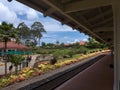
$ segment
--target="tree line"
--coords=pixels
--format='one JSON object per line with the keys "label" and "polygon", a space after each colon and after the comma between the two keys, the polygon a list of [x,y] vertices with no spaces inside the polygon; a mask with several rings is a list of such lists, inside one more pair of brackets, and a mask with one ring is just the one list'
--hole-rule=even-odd
{"label": "tree line", "polygon": [[39,22],[35,21],[37,22],[34,22],[29,28],[24,22],[20,23],[19,24],[17,27],[14,27],[13,24],[8,23],[4,22],[1,23],[0,28],[0,41],[10,41],[11,38],[15,38],[17,43],[21,43],[26,45],[29,46],[36,46],[40,40],[42,36],[42,32],[46,32],[43,25]]}
{"label": "tree line", "polygon": [[[41,40],[40,39],[42,36],[41,32],[42,34],[42,32],[46,32],[43,26],[40,22],[35,22],[30,26],[32,27],[28,27],[24,22],[20,23],[17,27],[14,27],[14,25],[10,23],[2,22],[0,25],[0,42],[4,42],[4,46],[3,50],[4,52],[5,68],[5,75],[7,75],[7,64],[8,58],[6,53],[7,51],[7,43],[9,40],[10,42],[12,38],[13,39],[17,42],[15,43],[20,43],[24,44],[28,46],[35,46],[39,43],[37,42]],[[22,56],[18,55],[10,55],[9,59],[11,63],[13,63],[16,68],[16,73],[17,71],[18,65],[20,65],[21,61],[23,61],[24,60]]]}

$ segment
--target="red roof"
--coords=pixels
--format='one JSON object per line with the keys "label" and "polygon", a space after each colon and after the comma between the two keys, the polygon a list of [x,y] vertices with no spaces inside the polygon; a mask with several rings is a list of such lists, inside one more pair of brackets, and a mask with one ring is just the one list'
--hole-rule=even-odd
{"label": "red roof", "polygon": [[[15,42],[7,42],[7,49],[13,49],[24,50],[28,50],[33,49],[29,47],[22,44],[19,44]],[[0,42],[0,49],[4,49],[5,48],[4,43],[5,42]]]}
{"label": "red roof", "polygon": [[84,41],[80,41],[79,44],[81,45],[85,45],[87,43]]}
{"label": "red roof", "polygon": [[70,46],[72,44],[66,44],[63,46]]}

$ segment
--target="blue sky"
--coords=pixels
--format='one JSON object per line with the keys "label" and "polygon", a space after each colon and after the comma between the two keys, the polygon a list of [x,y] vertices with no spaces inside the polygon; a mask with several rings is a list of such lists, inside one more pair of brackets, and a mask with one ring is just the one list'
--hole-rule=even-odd
{"label": "blue sky", "polygon": [[72,30],[72,28],[66,25],[63,25],[59,22],[54,19],[51,18],[47,16],[48,17],[44,17],[43,14],[37,11],[33,10],[33,9],[22,4],[14,0],[11,2],[6,1],[8,0],[0,0],[0,23],[4,21],[8,22],[9,23],[13,23],[15,27],[16,26],[20,23],[23,22],[25,22],[26,25],[31,26],[33,22],[37,21],[41,22],[44,26],[44,27],[47,32],[48,33],[44,33],[42,39],[41,37],[41,42],[51,43],[55,43],[57,41],[67,43],[72,43],[80,41],[86,41],[88,37],[88,36],[85,35],[76,30]]}

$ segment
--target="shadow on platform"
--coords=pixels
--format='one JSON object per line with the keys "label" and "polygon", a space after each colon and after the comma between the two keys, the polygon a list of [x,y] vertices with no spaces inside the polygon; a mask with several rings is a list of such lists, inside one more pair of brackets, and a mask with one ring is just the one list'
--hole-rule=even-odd
{"label": "shadow on platform", "polygon": [[113,90],[114,76],[114,69],[112,68],[110,68],[111,61],[113,61],[110,59],[113,59],[111,55],[110,54],[104,57],[94,64],[85,70],[81,72],[77,75],[60,86],[55,89],[56,90]]}

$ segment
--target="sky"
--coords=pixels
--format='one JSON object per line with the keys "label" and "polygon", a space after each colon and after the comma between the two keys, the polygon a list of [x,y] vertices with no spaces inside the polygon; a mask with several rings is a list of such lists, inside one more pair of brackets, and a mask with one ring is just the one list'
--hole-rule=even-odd
{"label": "sky", "polygon": [[54,19],[49,17],[50,16],[44,17],[42,13],[35,10],[14,0],[11,2],[6,1],[8,0],[0,0],[0,24],[4,21],[8,23],[12,23],[16,28],[18,24],[22,22],[23,22],[28,26],[30,27],[33,23],[33,22],[38,21],[42,23],[47,33],[43,33],[42,32],[43,36],[40,41],[42,42],[49,43],[56,43],[56,41],[59,41],[61,43],[73,43],[81,41],[87,41],[88,36],[76,30],[74,30],[70,27],[66,25],[63,25],[58,21]]}

